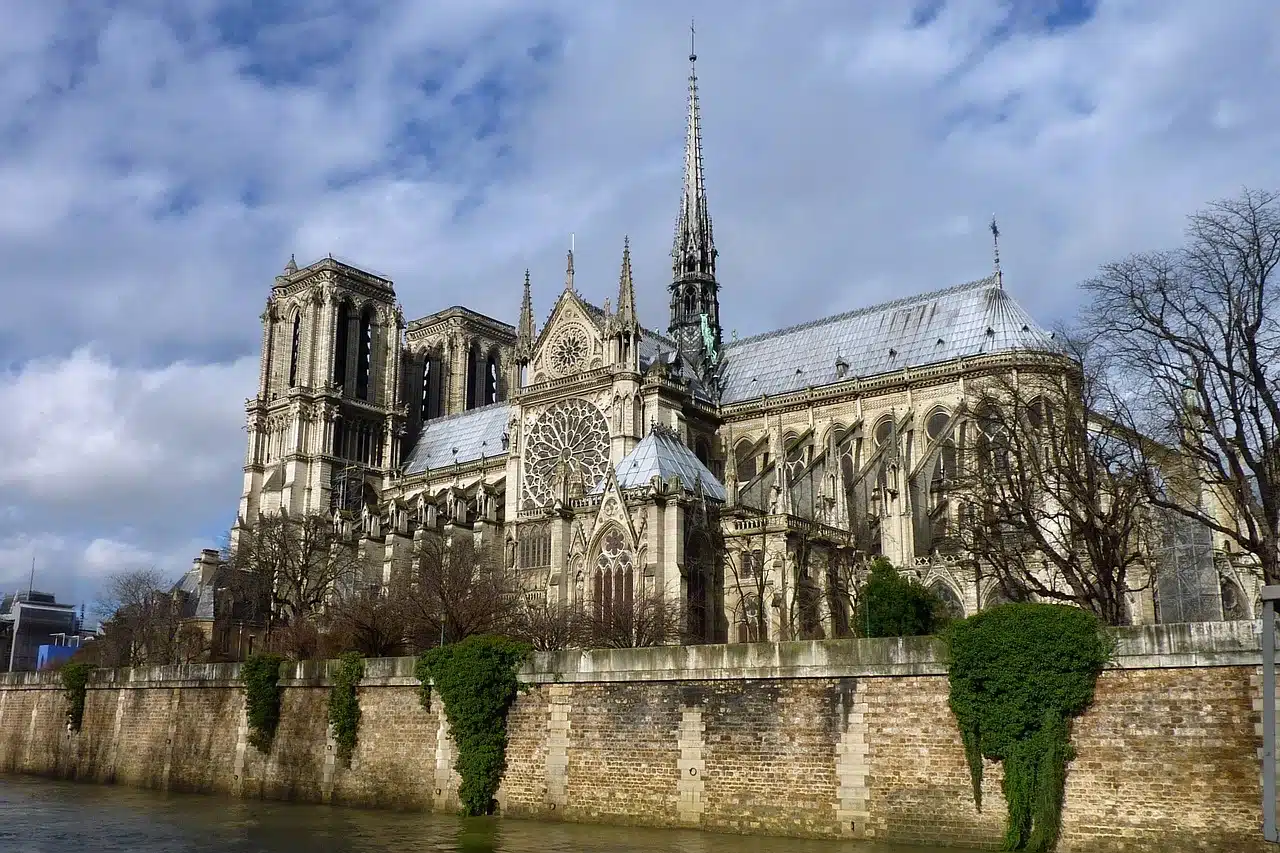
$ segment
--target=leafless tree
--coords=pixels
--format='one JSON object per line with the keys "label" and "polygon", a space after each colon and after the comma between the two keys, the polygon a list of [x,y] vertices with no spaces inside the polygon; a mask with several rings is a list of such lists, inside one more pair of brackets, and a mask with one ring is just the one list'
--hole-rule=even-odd
{"label": "leafless tree", "polygon": [[973,401],[972,445],[961,453],[955,482],[949,485],[963,510],[956,534],[979,568],[996,578],[1007,597],[1016,601],[1033,597],[1073,604],[1091,610],[1109,625],[1127,621],[1127,594],[1149,586],[1150,520],[1145,510],[1145,456],[1132,432],[1097,414],[1105,389],[1083,359],[1084,351],[1075,350],[1074,355],[1037,373],[1025,371],[1016,377],[993,377]]}
{"label": "leafless tree", "polygon": [[[1280,583],[1280,371],[1276,368],[1280,347],[1277,269],[1280,264],[1280,193],[1246,190],[1238,197],[1217,202],[1191,217],[1185,245],[1177,250],[1135,255],[1107,266],[1084,286],[1094,299],[1086,315],[1098,345],[1113,360],[1123,393],[1115,395],[1115,417],[1137,432],[1149,435],[1191,462],[1181,476],[1151,476],[1147,496],[1153,504],[1211,528],[1256,558],[1266,583]],[[1151,465],[1153,475],[1168,466]]]}
{"label": "leafless tree", "polygon": [[94,606],[95,612],[102,620],[105,634],[97,650],[101,665],[123,667],[175,663],[176,643],[181,613],[179,602],[168,592],[170,585],[159,571],[153,568],[121,571],[109,576]]}
{"label": "leafless tree", "polygon": [[395,578],[389,594],[402,604],[408,638],[415,649],[420,649],[457,641],[476,634],[509,634],[515,629],[522,604],[519,587],[511,571],[504,566],[498,547],[478,547],[469,534],[456,534],[449,539],[432,531],[415,542],[410,569]]}
{"label": "leafless tree", "polygon": [[668,600],[661,590],[627,588],[623,594],[588,606],[584,614],[592,646],[600,648],[635,648],[675,644],[685,639],[685,608],[678,603]]}
{"label": "leafless tree", "polygon": [[736,623],[735,627],[738,632],[737,640],[741,642],[759,642],[769,640],[769,607],[771,603],[772,589],[768,576],[767,539],[764,533],[725,540],[737,544],[736,548],[725,547],[724,552],[726,583],[737,603]]}
{"label": "leafless tree", "polygon": [[268,637],[281,626],[317,616],[334,594],[352,590],[358,585],[362,570],[357,547],[334,529],[332,520],[322,513],[295,515],[280,513],[260,517],[254,527],[244,532],[231,556],[232,566],[242,571],[244,589],[235,590],[235,594],[265,602]]}
{"label": "leafless tree", "polygon": [[326,613],[324,624],[329,643],[340,651],[357,651],[367,657],[388,657],[404,653],[407,647],[408,624],[405,614],[405,602],[394,595],[379,589],[368,589],[340,595],[330,605]]}
{"label": "leafless tree", "polygon": [[581,611],[575,607],[549,602],[544,595],[530,595],[521,597],[521,607],[516,616],[516,626],[512,632],[515,637],[530,643],[536,651],[552,651],[569,648],[582,648],[591,644],[591,626]]}

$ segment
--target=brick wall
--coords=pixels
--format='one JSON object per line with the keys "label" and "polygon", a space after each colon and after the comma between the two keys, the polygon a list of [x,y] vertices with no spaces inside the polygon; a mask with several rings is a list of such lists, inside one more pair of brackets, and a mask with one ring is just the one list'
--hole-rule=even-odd
{"label": "brick wall", "polygon": [[[987,765],[982,813],[974,805],[960,738],[947,704],[947,679],[932,641],[900,640],[715,646],[540,655],[524,674],[532,689],[521,695],[509,718],[508,768],[498,797],[503,813],[548,819],[703,828],[731,832],[987,845],[1000,841],[1004,815],[999,765]],[[0,770],[170,790],[412,809],[456,809],[455,749],[437,698],[424,710],[409,659],[370,661],[360,691],[362,726],[350,769],[337,765],[326,719],[328,688],[323,664],[300,664],[285,683],[281,723],[270,755],[250,747],[236,665],[144,669],[94,674],[81,733],[65,730],[65,702],[56,675],[0,676]],[[1102,675],[1093,707],[1073,725],[1076,758],[1069,767],[1061,851],[1189,850],[1260,851],[1260,671],[1255,624],[1136,628],[1122,636],[1117,666]]]}

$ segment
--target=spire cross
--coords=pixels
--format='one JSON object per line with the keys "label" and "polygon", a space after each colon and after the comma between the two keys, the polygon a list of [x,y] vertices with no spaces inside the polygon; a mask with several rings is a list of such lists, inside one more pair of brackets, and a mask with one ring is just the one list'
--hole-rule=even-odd
{"label": "spire cross", "polygon": [[995,215],[993,213],[990,224],[990,230],[993,238],[994,268],[998,282],[1002,287],[1002,274],[1000,262],[999,247],[999,231]]}
{"label": "spire cross", "polygon": [[691,63],[696,62],[695,39],[694,19],[691,17],[690,32],[690,43],[691,45],[689,58]]}

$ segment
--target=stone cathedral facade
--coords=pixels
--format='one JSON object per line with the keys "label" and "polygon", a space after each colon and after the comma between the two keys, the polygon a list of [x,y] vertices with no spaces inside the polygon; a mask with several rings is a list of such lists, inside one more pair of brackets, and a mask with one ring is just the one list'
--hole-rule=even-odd
{"label": "stone cathedral facade", "polygon": [[880,553],[933,587],[956,614],[969,614],[999,598],[999,588],[947,554],[948,528],[957,522],[945,485],[974,426],[965,416],[966,385],[994,372],[1043,366],[1060,352],[1053,339],[1013,299],[999,275],[740,340],[722,339],[717,253],[703,172],[697,78],[691,63],[683,184],[672,256],[668,317],[654,328],[637,315],[629,245],[623,241],[616,285],[579,284],[569,252],[563,287],[546,321],[535,323],[527,273],[516,325],[459,306],[406,323],[391,281],[327,257],[302,268],[291,261],[273,285],[264,315],[260,387],[247,403],[248,445],[238,528],[249,527],[262,512],[327,513],[359,543],[371,583],[386,581],[427,529],[469,535],[498,549],[530,593],[571,605],[602,607],[639,594],[659,594],[685,606],[690,634],[710,642],[831,636],[845,617],[831,592],[843,567]]}

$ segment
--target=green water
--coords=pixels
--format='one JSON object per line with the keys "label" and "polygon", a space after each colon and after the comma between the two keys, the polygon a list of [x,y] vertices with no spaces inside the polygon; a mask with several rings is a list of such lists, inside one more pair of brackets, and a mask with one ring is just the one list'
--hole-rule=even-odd
{"label": "green water", "polygon": [[60,782],[26,777],[0,776],[0,850],[4,853],[366,853],[410,853],[414,851],[447,851],[461,853],[740,853],[944,853],[942,848],[903,847],[859,842],[831,842],[747,837],[700,832],[511,820],[462,821],[448,816],[365,810],[304,804],[238,800],[212,796],[168,794],[120,787]]}

